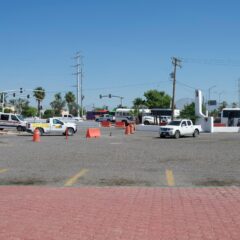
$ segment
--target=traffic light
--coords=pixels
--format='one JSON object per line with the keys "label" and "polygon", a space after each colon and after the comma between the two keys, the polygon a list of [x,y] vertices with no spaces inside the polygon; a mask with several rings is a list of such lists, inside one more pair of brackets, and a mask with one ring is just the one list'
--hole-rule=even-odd
{"label": "traffic light", "polygon": [[113,95],[109,94],[109,98],[113,97],[111,96]]}
{"label": "traffic light", "polygon": [[28,93],[27,98],[30,98],[30,95]]}
{"label": "traffic light", "polygon": [[16,93],[13,93],[13,97],[17,96],[16,95]]}
{"label": "traffic light", "polygon": [[100,93],[99,98],[102,99],[102,95]]}
{"label": "traffic light", "polygon": [[20,89],[20,93],[23,93],[23,89],[21,87]]}

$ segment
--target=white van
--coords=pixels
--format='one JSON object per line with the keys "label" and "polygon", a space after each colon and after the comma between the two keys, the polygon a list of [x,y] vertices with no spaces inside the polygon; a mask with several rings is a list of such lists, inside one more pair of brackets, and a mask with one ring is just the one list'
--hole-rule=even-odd
{"label": "white van", "polygon": [[115,115],[115,121],[118,122],[124,122],[125,124],[126,125],[130,123],[134,123],[135,121],[135,119],[133,115],[132,114],[134,110],[135,109],[128,109],[122,108],[118,108],[117,110],[116,108]]}
{"label": "white van", "polygon": [[0,112],[0,130],[2,130],[6,128],[15,128],[19,131],[25,131],[27,126],[27,122],[25,121],[24,120],[21,115],[10,113],[4,113]]}

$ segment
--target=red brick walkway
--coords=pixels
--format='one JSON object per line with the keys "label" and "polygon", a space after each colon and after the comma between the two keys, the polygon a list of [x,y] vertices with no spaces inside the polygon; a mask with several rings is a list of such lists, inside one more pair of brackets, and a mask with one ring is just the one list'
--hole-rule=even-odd
{"label": "red brick walkway", "polygon": [[0,187],[0,240],[7,240],[86,240],[96,239],[101,240],[166,240],[181,240],[214,239],[219,240],[240,239],[240,188],[150,188],[54,188],[32,187]]}

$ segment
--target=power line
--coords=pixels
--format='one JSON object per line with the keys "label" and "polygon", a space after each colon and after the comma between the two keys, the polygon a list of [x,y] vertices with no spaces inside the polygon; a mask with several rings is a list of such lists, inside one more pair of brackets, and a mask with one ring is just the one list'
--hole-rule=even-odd
{"label": "power line", "polygon": [[210,65],[223,66],[240,67],[240,60],[225,59],[217,58],[209,58],[211,59],[203,58],[204,59],[198,58],[187,58],[181,57],[183,58],[180,58],[182,62],[187,63],[199,64]]}
{"label": "power line", "polygon": [[156,84],[170,82],[168,81],[159,81],[157,82],[150,82],[144,83],[132,84],[122,85],[114,86],[110,86],[95,88],[85,88],[86,91],[104,90],[105,89],[114,89],[127,88],[131,87],[144,86],[148,86],[152,84]]}

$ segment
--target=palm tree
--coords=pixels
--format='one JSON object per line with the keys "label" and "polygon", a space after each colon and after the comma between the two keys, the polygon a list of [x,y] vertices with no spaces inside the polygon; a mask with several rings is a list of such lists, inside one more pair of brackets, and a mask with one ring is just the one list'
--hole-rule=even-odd
{"label": "palm tree", "polygon": [[26,100],[21,98],[17,98],[19,99],[10,99],[9,102],[13,107],[14,105],[15,111],[16,112],[18,113],[21,114],[23,109],[27,107],[28,107],[29,103],[30,102]]}
{"label": "palm tree", "polygon": [[74,94],[72,94],[74,93],[70,91],[65,94],[65,99],[67,103],[69,112],[70,113],[72,114],[72,110],[75,102],[75,98],[76,99]]}
{"label": "palm tree", "polygon": [[65,107],[66,102],[62,99],[61,93],[56,93],[54,96],[54,102],[53,100],[50,104],[55,113],[55,115],[59,115],[61,114],[61,110]]}
{"label": "palm tree", "polygon": [[33,95],[35,97],[38,104],[38,108],[37,106],[38,112],[38,116],[40,116],[41,102],[45,97],[45,91],[42,87],[39,87],[35,88],[33,92],[34,92]]}

